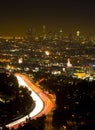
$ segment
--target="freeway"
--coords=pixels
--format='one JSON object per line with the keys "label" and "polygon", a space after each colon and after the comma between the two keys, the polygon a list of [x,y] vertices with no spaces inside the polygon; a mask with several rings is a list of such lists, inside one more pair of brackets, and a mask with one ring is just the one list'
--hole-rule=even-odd
{"label": "freeway", "polygon": [[31,92],[32,90],[31,96],[35,102],[35,108],[31,111],[33,112],[28,113],[30,114],[23,117],[22,118],[15,121],[11,123],[6,125],[6,126],[10,128],[10,129],[13,128],[17,129],[20,124],[23,126],[26,121],[26,118],[35,119],[38,117],[40,117],[44,115],[46,115],[52,110],[54,106],[54,102],[50,99],[48,95],[43,92],[43,90],[42,90],[35,85],[35,84],[30,81],[29,77],[28,77],[25,75],[18,73],[16,73],[15,76],[17,77],[19,84],[25,87],[27,87]]}

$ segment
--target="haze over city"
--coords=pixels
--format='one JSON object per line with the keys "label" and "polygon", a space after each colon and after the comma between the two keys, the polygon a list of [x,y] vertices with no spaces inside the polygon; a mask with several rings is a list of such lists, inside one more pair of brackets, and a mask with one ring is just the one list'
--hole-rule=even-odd
{"label": "haze over city", "polygon": [[42,30],[42,25],[46,25],[47,27],[47,31],[55,30],[58,29],[62,28],[64,33],[64,34],[73,33],[77,31],[75,30],[79,30],[81,31],[83,35],[94,35],[95,33],[95,1],[93,0],[50,0],[12,0],[4,1],[6,0],[1,0],[0,3],[0,34],[3,35],[9,35],[13,36],[16,35],[24,36],[27,30],[31,27],[33,28],[40,33]]}

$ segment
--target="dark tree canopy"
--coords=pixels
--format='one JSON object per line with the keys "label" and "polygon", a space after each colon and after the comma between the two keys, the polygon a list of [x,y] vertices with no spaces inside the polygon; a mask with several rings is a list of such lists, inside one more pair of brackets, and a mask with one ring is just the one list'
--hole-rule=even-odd
{"label": "dark tree canopy", "polygon": [[[10,72],[6,73],[0,73],[0,127],[1,127],[22,117],[27,115],[34,109],[35,105],[35,104],[31,96],[29,95],[31,95],[31,91],[29,91],[24,85],[24,87],[18,84],[18,81],[16,76],[12,73],[8,73]],[[4,129],[6,129],[5,126]]]}
{"label": "dark tree canopy", "polygon": [[7,100],[14,98],[18,92],[18,83],[17,79],[15,75],[10,73],[0,73],[0,98],[3,98],[3,101],[5,98],[5,100],[9,99]]}

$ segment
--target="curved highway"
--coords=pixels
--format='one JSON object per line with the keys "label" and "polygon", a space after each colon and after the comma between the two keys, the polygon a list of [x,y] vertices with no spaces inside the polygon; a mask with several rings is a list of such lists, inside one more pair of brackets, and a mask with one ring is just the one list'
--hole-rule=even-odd
{"label": "curved highway", "polygon": [[54,106],[54,104],[52,100],[39,88],[28,79],[30,78],[22,74],[18,73],[16,73],[15,76],[17,77],[19,84],[25,87],[27,87],[31,92],[32,90],[31,96],[35,102],[35,108],[32,110],[33,111],[28,114],[30,115],[26,115],[26,116],[11,123],[6,125],[8,127],[11,129],[12,128],[16,128],[14,129],[18,128],[19,124],[21,124],[23,126],[26,121],[26,118],[34,119],[38,117],[41,117],[42,115],[46,115],[51,111]]}

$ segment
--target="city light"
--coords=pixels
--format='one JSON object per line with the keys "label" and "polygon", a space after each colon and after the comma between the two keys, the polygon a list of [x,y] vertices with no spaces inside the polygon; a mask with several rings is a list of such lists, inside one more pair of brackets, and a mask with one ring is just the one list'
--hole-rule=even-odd
{"label": "city light", "polygon": [[72,67],[72,65],[69,58],[68,57],[67,63],[67,67]]}
{"label": "city light", "polygon": [[18,63],[20,64],[23,63],[23,58],[22,57],[18,59]]}
{"label": "city light", "polygon": [[49,51],[45,51],[45,53],[48,57],[50,54],[50,52]]}

